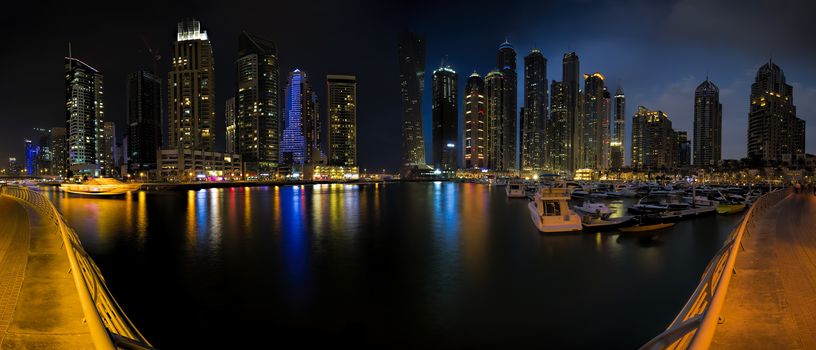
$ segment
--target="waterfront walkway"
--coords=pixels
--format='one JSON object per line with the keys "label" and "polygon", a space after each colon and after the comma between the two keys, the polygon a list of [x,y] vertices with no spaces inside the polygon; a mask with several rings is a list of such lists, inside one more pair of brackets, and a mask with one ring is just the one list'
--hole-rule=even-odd
{"label": "waterfront walkway", "polygon": [[5,195],[0,195],[0,349],[50,349],[55,348],[88,349],[94,347],[88,328],[83,321],[84,317],[76,287],[70,273],[69,261],[60,236],[54,227],[32,207],[24,202]]}
{"label": "waterfront walkway", "polygon": [[736,274],[732,277],[721,314],[721,323],[717,326],[711,347],[717,349],[816,349],[816,197],[808,194],[791,194],[758,218],[755,226],[750,227],[742,242],[745,250],[739,252],[735,266]]}

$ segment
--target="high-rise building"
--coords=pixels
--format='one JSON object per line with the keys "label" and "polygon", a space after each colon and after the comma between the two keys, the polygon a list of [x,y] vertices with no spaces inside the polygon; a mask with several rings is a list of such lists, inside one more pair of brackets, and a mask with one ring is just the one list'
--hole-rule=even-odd
{"label": "high-rise building", "polygon": [[563,174],[569,171],[571,152],[569,141],[571,135],[569,125],[569,85],[562,82],[553,81],[551,87],[550,113],[546,133],[547,167],[550,171]]}
{"label": "high-rise building", "polygon": [[487,143],[485,143],[486,155],[486,165],[488,169],[502,171],[507,169],[506,162],[502,148],[503,142],[502,138],[504,133],[502,133],[504,122],[504,100],[506,97],[505,90],[508,82],[506,81],[503,72],[494,69],[485,76],[485,86],[486,106],[485,111],[487,127],[486,132]]}
{"label": "high-rise building", "polygon": [[38,143],[38,153],[35,160],[36,174],[42,176],[53,175],[52,160],[53,156],[51,146],[51,133],[49,129],[34,128],[35,133],[39,134]]}
{"label": "high-rise building", "polygon": [[569,137],[565,140],[569,156],[567,162],[567,171],[572,172],[581,167],[583,158],[583,135],[581,114],[582,104],[580,94],[580,63],[578,55],[574,52],[564,54],[562,62],[563,71],[562,82],[568,86],[567,93],[567,125],[566,133]]}
{"label": "high-rise building", "polygon": [[159,77],[150,72],[141,70],[129,75],[127,86],[127,148],[126,157],[128,161],[128,170],[133,173],[156,170],[157,152],[162,146],[162,126],[163,122],[162,111],[161,83]]}
{"label": "high-rise building", "polygon": [[102,121],[104,117],[103,88],[103,76],[98,70],[83,62],[73,57],[65,57],[65,64],[66,100],[67,154],[69,170],[73,173],[79,175],[99,175],[98,156],[100,139],[99,129],[102,125]]}
{"label": "high-rise building", "polygon": [[626,132],[625,123],[625,95],[622,87],[619,86],[616,91],[614,98],[614,115],[610,147],[610,167],[616,169],[622,168],[625,164],[625,136]]}
{"label": "high-rise building", "polygon": [[698,86],[695,91],[694,111],[693,158],[694,156],[693,164],[698,167],[714,167],[718,165],[721,159],[722,115],[722,106],[719,101],[719,91],[718,87],[707,79]]}
{"label": "high-rise building", "polygon": [[230,97],[232,98],[227,99],[225,105],[225,115],[226,131],[225,135],[226,139],[226,149],[227,153],[237,153],[239,146],[238,147],[236,112],[235,97]]}
{"label": "high-rise building", "polygon": [[520,152],[521,164],[521,169],[539,171],[545,168],[546,160],[546,132],[548,112],[548,82],[546,70],[547,60],[538,49],[534,49],[524,59],[524,107],[523,120],[521,124],[521,148]]}
{"label": "high-rise building", "polygon": [[793,102],[793,87],[787,83],[783,72],[774,62],[770,61],[759,68],[755,80],[751,88],[747,145],[748,149],[748,157],[755,161],[767,162],[771,164],[779,164],[784,162],[793,165],[796,160],[804,155],[805,147],[805,121],[796,117],[796,108]]}
{"label": "high-rise building", "polygon": [[357,135],[356,104],[357,98],[356,91],[357,87],[356,76],[344,75],[327,75],[328,132],[329,152],[328,156],[330,165],[344,167],[357,167]]}
{"label": "high-rise building", "polygon": [[501,109],[500,149],[502,162],[501,167],[497,170],[508,171],[518,170],[516,147],[517,136],[517,97],[518,93],[517,88],[516,53],[509,41],[506,41],[499,46],[496,58],[497,62],[496,69],[500,71],[504,78],[505,85],[504,85]]}
{"label": "high-rise building", "polygon": [[486,158],[487,127],[485,97],[485,85],[484,80],[478,73],[474,72],[468,79],[464,93],[464,99],[463,103],[464,109],[464,156],[465,168],[470,169],[483,169],[487,167]]}
{"label": "high-rise building", "polygon": [[67,144],[67,135],[66,128],[62,127],[55,127],[50,129],[51,138],[50,141],[52,175],[63,178],[67,176],[68,157]]}
{"label": "high-rise building", "polygon": [[115,156],[116,150],[115,126],[114,122],[107,121],[102,123],[102,127],[100,129],[100,144],[99,149],[100,169],[100,173],[105,176],[112,177],[118,174],[116,167]]}
{"label": "high-rise building", "polygon": [[676,147],[676,154],[674,160],[674,169],[683,169],[688,168],[691,164],[691,141],[688,137],[688,133],[685,131],[675,131]]}
{"label": "high-rise building", "polygon": [[600,73],[583,75],[585,83],[583,94],[584,99],[583,103],[582,124],[581,128],[583,131],[582,141],[583,151],[582,150],[583,159],[581,167],[597,170],[605,170],[609,168],[610,146],[610,95],[605,84],[605,77]]}
{"label": "high-rise building", "polygon": [[25,147],[25,174],[29,176],[33,176],[38,175],[37,166],[37,160],[40,150],[39,146],[35,144],[29,139],[24,139]]}
{"label": "high-rise building", "polygon": [[177,38],[173,46],[173,55],[170,71],[168,75],[168,116],[169,120],[168,135],[168,147],[172,149],[190,149],[212,151],[215,143],[214,123],[215,119],[215,83],[214,60],[212,47],[206,32],[201,30],[200,22],[193,19],[185,19],[177,25]]}
{"label": "high-rise building", "polygon": [[297,68],[289,74],[288,83],[285,93],[285,112],[286,116],[281,146],[281,163],[290,166],[300,166],[319,162],[320,156],[320,126],[316,94],[313,92],[306,73]]}
{"label": "high-rise building", "polygon": [[448,174],[454,173],[458,166],[459,143],[458,138],[458,74],[448,65],[444,63],[439,68],[433,71],[432,82],[432,99],[433,143],[432,156],[434,168]]}
{"label": "high-rise building", "polygon": [[18,166],[17,161],[15,157],[9,157],[8,160],[8,168],[7,175],[10,176],[16,176],[20,175]]}
{"label": "high-rise building", "polygon": [[640,169],[649,169],[653,170],[672,169],[675,165],[675,156],[677,152],[677,135],[672,128],[672,124],[667,115],[662,111],[652,111],[642,106],[638,106],[637,113],[633,116],[632,135],[632,153],[631,157],[632,161],[632,167]]}
{"label": "high-rise building", "polygon": [[422,124],[422,96],[424,89],[425,55],[425,36],[410,32],[406,32],[399,35],[399,42],[398,51],[400,75],[400,88],[402,100],[402,115],[403,119],[402,132],[402,154],[403,174],[409,174],[412,168],[426,165],[425,156],[424,138]]}
{"label": "high-rise building", "polygon": [[279,69],[277,48],[273,42],[243,31],[239,37],[239,49],[236,64],[237,84],[235,96],[238,143],[238,150],[245,164],[245,171],[250,176],[261,174],[272,174],[280,161],[280,136],[283,130],[280,126],[279,86]]}

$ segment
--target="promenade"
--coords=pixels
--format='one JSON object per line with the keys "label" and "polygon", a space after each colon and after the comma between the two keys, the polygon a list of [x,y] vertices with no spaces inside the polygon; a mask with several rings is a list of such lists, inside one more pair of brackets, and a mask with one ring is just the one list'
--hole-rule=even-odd
{"label": "promenade", "polygon": [[31,206],[9,196],[0,195],[0,281],[0,349],[50,349],[55,348],[88,349],[94,347],[87,325],[83,322],[84,317],[76,287],[70,273],[69,262],[61,238],[56,229]]}
{"label": "promenade", "polygon": [[762,214],[742,240],[744,250],[740,251],[735,264],[735,274],[732,278],[721,314],[721,323],[717,327],[711,346],[715,349],[816,349],[816,197],[810,194],[792,194]]}

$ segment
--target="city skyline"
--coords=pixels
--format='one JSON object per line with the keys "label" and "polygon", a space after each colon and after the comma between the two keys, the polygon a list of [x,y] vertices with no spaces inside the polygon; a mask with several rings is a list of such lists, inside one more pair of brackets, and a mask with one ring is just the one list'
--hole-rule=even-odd
{"label": "city skyline", "polygon": [[[157,64],[159,77],[165,77],[168,66],[175,24],[186,16],[198,18],[211,37],[216,65],[216,150],[224,150],[224,107],[235,78],[230,75],[235,60],[238,32],[247,30],[278,43],[281,54],[281,72],[301,67],[317,78],[329,73],[353,74],[359,76],[359,116],[360,168],[399,169],[401,119],[398,67],[395,58],[398,33],[407,28],[427,35],[426,65],[433,66],[446,53],[453,69],[468,73],[475,70],[484,76],[493,68],[496,46],[506,39],[516,48],[518,66],[533,47],[539,47],[545,58],[554,63],[548,66],[547,76],[558,77],[560,72],[557,62],[565,52],[575,51],[581,58],[580,75],[599,71],[606,76],[609,90],[625,85],[629,106],[645,105],[666,112],[679,130],[693,130],[693,91],[706,74],[720,86],[724,126],[736,129],[723,131],[723,159],[745,158],[749,91],[756,69],[771,56],[785,71],[788,81],[795,89],[794,100],[799,118],[810,122],[816,109],[814,69],[804,64],[814,56],[810,47],[800,45],[784,29],[767,29],[774,34],[788,39],[765,43],[761,48],[740,40],[733,40],[735,47],[716,49],[712,41],[740,38],[756,31],[744,22],[756,15],[739,11],[735,16],[737,27],[697,46],[678,38],[676,33],[661,32],[637,36],[633,24],[621,29],[625,35],[614,41],[604,34],[588,37],[590,30],[581,26],[570,10],[583,9],[587,4],[549,5],[567,14],[559,23],[576,32],[567,36],[561,29],[546,33],[548,15],[524,23],[520,5],[511,4],[513,15],[488,28],[478,28],[476,38],[468,38],[461,29],[441,33],[454,25],[433,20],[440,14],[430,13],[428,4],[374,5],[353,15],[372,19],[369,23],[344,30],[358,38],[349,57],[329,61],[305,57],[337,46],[319,40],[311,28],[303,33],[285,33],[279,25],[247,20],[239,22],[214,20],[218,7],[173,8],[158,18],[117,35],[123,41],[110,48],[91,44],[98,34],[79,35],[88,29],[81,25],[49,38],[47,48],[31,62],[52,62],[41,70],[51,72],[66,53],[68,41],[72,42],[74,55],[105,73],[106,119],[125,126],[124,88],[127,74],[154,64],[140,36],[163,57]],[[61,103],[61,98],[52,103],[21,104],[27,99],[15,92],[3,94],[13,101],[0,109],[3,116],[26,115],[26,124],[15,123],[3,132],[0,150],[4,155],[24,159],[23,137],[31,137],[30,128],[62,126],[61,118],[53,112]],[[638,13],[653,12],[675,28],[689,2],[677,2],[667,5],[628,4],[628,8]],[[30,79],[42,86],[45,102],[64,88],[60,82],[35,75]],[[618,11],[608,4],[596,4],[586,9],[592,17]],[[425,140],[430,140],[430,103],[422,104]],[[796,30],[809,25],[800,16],[783,11]],[[472,10],[441,6],[442,13],[466,13]],[[659,39],[671,39],[672,47],[659,53]],[[363,56],[370,57],[371,67],[353,62]],[[373,26],[385,30],[376,34],[362,33]],[[122,60],[116,59],[123,51],[135,57]],[[459,85],[464,87],[467,74],[459,74]],[[422,101],[430,101],[430,89],[425,89]],[[305,41],[315,45],[295,46],[292,41]],[[12,53],[5,61],[19,60],[19,55]],[[805,145],[811,154],[815,147],[811,140]],[[518,79],[516,89],[523,91],[523,79]],[[727,6],[714,3],[714,10],[724,10]],[[523,94],[519,93],[517,105],[523,106]],[[631,119],[634,108],[628,108],[626,119]],[[627,125],[626,141],[630,139],[631,126]],[[54,52],[54,57],[44,58],[44,52]],[[426,73],[425,84],[429,86],[431,77]],[[316,89],[322,100],[326,92]],[[121,126],[117,131],[119,139],[124,130]],[[705,23],[718,29],[721,24]],[[20,75],[11,73],[11,82]],[[621,47],[612,51],[610,43]],[[8,23],[22,25],[11,18]],[[37,36],[34,29],[27,37]],[[16,37],[11,44],[21,44]],[[426,144],[426,160],[430,150]],[[806,128],[813,130],[812,121]],[[20,84],[31,84],[21,79]]]}

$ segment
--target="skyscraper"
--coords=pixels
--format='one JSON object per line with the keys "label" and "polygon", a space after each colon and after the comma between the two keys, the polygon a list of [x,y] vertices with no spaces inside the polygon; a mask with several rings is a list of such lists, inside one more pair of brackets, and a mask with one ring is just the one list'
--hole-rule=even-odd
{"label": "skyscraper", "polygon": [[286,119],[281,146],[281,163],[288,165],[296,165],[301,166],[308,163],[316,163],[320,157],[320,127],[316,95],[312,89],[305,72],[296,69],[289,74],[288,83],[285,93],[286,105],[285,109]]}
{"label": "skyscraper", "polygon": [[509,41],[506,41],[499,46],[496,58],[497,62],[497,69],[502,73],[505,82],[503,93],[501,109],[500,150],[502,154],[502,166],[497,170],[507,171],[518,170],[516,149],[517,117],[517,83],[516,60],[516,53]]}
{"label": "skyscraper", "polygon": [[214,128],[215,112],[215,95],[214,60],[211,43],[208,38],[206,31],[202,31],[199,21],[192,19],[185,19],[177,25],[177,39],[174,43],[170,72],[168,74],[168,116],[169,120],[168,137],[168,147],[176,149],[188,149],[212,151],[215,140]]}
{"label": "skyscraper", "polygon": [[34,144],[30,139],[24,139],[25,147],[25,170],[26,175],[31,176],[38,175],[37,166],[37,160],[39,153],[40,149],[38,145]]}
{"label": "skyscraper", "polygon": [[458,132],[458,74],[448,65],[444,63],[439,68],[433,71],[432,84],[432,91],[433,145],[432,156],[434,168],[450,174],[458,168],[458,155],[459,151]]}
{"label": "skyscraper", "polygon": [[566,140],[566,147],[569,153],[566,170],[572,172],[582,166],[583,154],[583,135],[581,115],[582,104],[580,96],[580,63],[579,58],[575,52],[564,54],[562,62],[563,71],[562,82],[567,85],[567,110],[567,127],[566,132],[568,137]]}
{"label": "skyscraper", "polygon": [[583,93],[584,100],[583,103],[582,123],[583,159],[581,166],[596,170],[603,170],[608,169],[609,165],[610,148],[610,126],[609,122],[610,118],[610,95],[605,84],[605,79],[602,73],[584,74],[585,85]]}
{"label": "skyscraper", "polygon": [[623,88],[619,86],[616,91],[614,98],[614,121],[610,145],[611,152],[610,157],[610,167],[616,169],[622,168],[625,164],[625,136],[626,132],[625,123],[625,97]]}
{"label": "skyscraper", "polygon": [[486,116],[487,127],[486,132],[487,141],[485,145],[487,167],[492,170],[502,171],[506,170],[505,152],[502,151],[503,139],[504,111],[504,100],[506,97],[505,90],[508,82],[506,81],[503,72],[494,69],[485,76]]}
{"label": "skyscraper", "polygon": [[67,136],[66,128],[62,127],[55,127],[50,129],[51,138],[50,141],[50,145],[52,160],[51,158],[52,175],[63,178],[67,176],[68,153],[67,148]]}
{"label": "skyscraper", "polygon": [[227,153],[237,153],[239,148],[238,143],[235,97],[230,97],[232,98],[227,99],[225,105],[226,141],[226,149]]}
{"label": "skyscraper", "polygon": [[685,131],[675,131],[676,147],[676,154],[674,158],[674,168],[680,169],[687,168],[691,165],[691,142],[688,138],[688,133]]}
{"label": "skyscraper", "polygon": [[118,173],[115,160],[116,149],[115,126],[114,122],[107,121],[102,123],[102,127],[100,129],[100,134],[101,134],[99,147],[100,171],[102,175],[110,177],[116,176]]}
{"label": "skyscraper", "polygon": [[425,37],[411,32],[407,32],[399,34],[399,44],[398,49],[403,122],[402,129],[402,154],[403,174],[408,174],[412,167],[425,165],[425,155],[424,138],[422,124],[422,96],[424,88],[425,56]]}
{"label": "skyscraper", "polygon": [[694,114],[693,155],[694,159],[693,162],[696,167],[713,167],[718,165],[721,159],[722,115],[722,106],[719,101],[719,90],[717,86],[707,79],[695,89]]}
{"label": "skyscraper", "polygon": [[463,104],[464,108],[464,147],[465,151],[464,156],[465,168],[470,169],[483,169],[487,167],[486,160],[487,123],[486,119],[485,102],[485,84],[483,79],[478,73],[474,72],[468,79],[464,95],[464,100]]}
{"label": "skyscraper", "polygon": [[556,173],[565,173],[569,171],[571,152],[569,145],[569,140],[571,136],[571,131],[569,117],[569,85],[562,82],[553,81],[551,87],[550,113],[547,125],[546,140],[547,138],[547,168]]}
{"label": "skyscraper", "polygon": [[793,104],[793,87],[787,83],[783,72],[774,62],[770,61],[759,68],[755,81],[752,85],[750,97],[749,122],[747,143],[748,149],[748,157],[754,160],[776,164],[786,162],[792,165],[799,157],[803,156],[805,148],[805,121],[796,117],[796,108]]}
{"label": "skyscraper", "polygon": [[36,174],[39,175],[53,175],[52,160],[53,156],[51,146],[51,130],[39,128],[34,128],[35,134],[39,134],[37,148],[38,146],[38,153],[35,160]]}
{"label": "skyscraper", "polygon": [[521,169],[539,171],[545,168],[546,153],[545,146],[546,127],[548,114],[548,81],[546,71],[547,60],[538,49],[533,49],[531,53],[524,58],[524,118],[521,124]]}
{"label": "skyscraper", "polygon": [[328,134],[329,150],[328,154],[330,165],[346,167],[357,167],[357,152],[356,93],[356,76],[344,75],[327,75],[327,98],[329,130]]}
{"label": "skyscraper", "polygon": [[677,152],[677,135],[673,129],[672,124],[667,115],[662,111],[652,111],[643,106],[639,106],[637,112],[633,117],[632,136],[632,167],[640,169],[650,169],[654,170],[665,169],[671,169],[675,164],[675,156]]}
{"label": "skyscraper", "polygon": [[280,136],[283,130],[280,126],[279,85],[279,69],[277,49],[275,43],[243,31],[239,37],[239,49],[236,64],[236,72],[237,84],[235,98],[238,141],[238,151],[245,163],[246,173],[251,176],[261,174],[271,174],[279,164],[280,148]]}
{"label": "skyscraper", "polygon": [[143,71],[139,71],[129,74],[127,86],[127,148],[128,168],[132,173],[155,170],[157,161],[157,152],[162,145],[162,119],[161,83],[159,78],[151,72]]}
{"label": "skyscraper", "polygon": [[66,102],[67,154],[69,170],[74,173],[86,175],[97,175],[99,168],[97,162],[99,138],[99,131],[104,115],[103,90],[103,75],[96,69],[73,57],[65,57]]}

